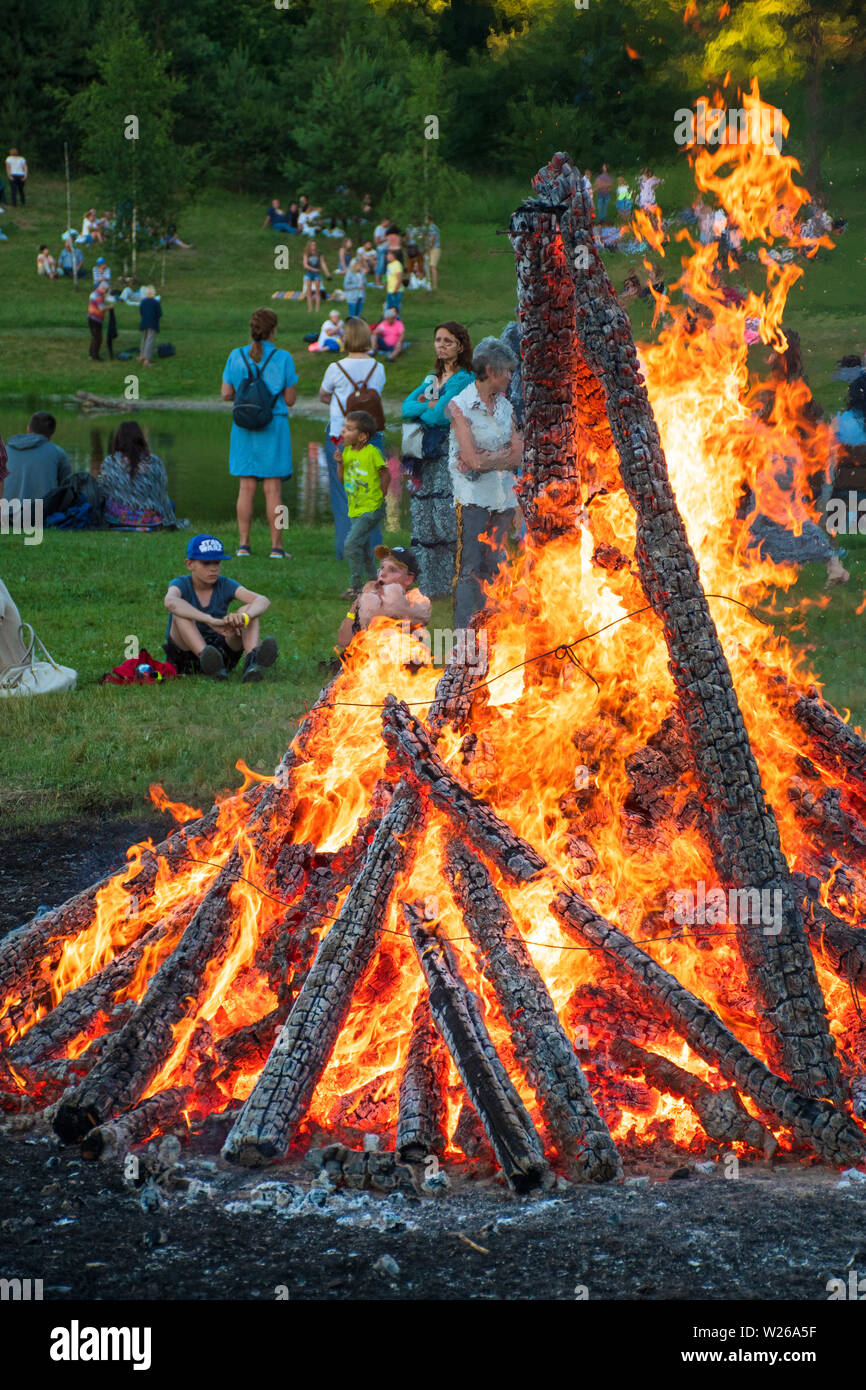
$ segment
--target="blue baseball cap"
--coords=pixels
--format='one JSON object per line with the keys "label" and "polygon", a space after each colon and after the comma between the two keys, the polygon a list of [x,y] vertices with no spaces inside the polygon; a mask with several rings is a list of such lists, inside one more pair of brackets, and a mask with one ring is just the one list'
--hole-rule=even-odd
{"label": "blue baseball cap", "polygon": [[207,562],[222,561],[232,558],[225,552],[219,539],[206,533],[202,533],[193,537],[187,545],[186,554],[187,559],[196,560]]}

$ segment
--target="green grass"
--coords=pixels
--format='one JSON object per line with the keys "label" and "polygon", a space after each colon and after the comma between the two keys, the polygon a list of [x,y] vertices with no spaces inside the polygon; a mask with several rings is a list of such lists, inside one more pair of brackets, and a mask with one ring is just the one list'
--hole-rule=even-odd
{"label": "green grass", "polygon": [[[273,599],[266,625],[280,643],[281,661],[261,686],[185,680],[157,687],[119,689],[98,685],[101,675],[122,660],[128,633],[157,656],[166,625],[162,599],[168,579],[182,570],[183,535],[128,536],[48,531],[41,546],[24,547],[21,538],[0,536],[0,572],[20,607],[57,659],[79,670],[79,689],[65,696],[5,701],[0,729],[0,825],[23,827],[118,810],[141,812],[149,781],[161,781],[171,796],[209,806],[215,791],[237,784],[236,760],[270,772],[293,734],[297,719],[328,678],[327,666],[345,605],[337,596],[347,582],[345,566],[335,563],[331,530],[292,519],[292,561],[282,566],[257,557],[243,565],[245,581]],[[208,191],[184,218],[180,233],[198,249],[167,256],[164,338],[175,343],[178,355],[142,374],[142,411],[152,432],[160,428],[157,414],[147,417],[148,398],[216,399],[227,352],[244,340],[250,312],[279,289],[299,285],[300,238],[291,238],[292,272],[273,271],[273,235],[261,229],[264,207],[253,199]],[[36,176],[29,185],[27,210],[8,210],[1,223],[10,240],[0,245],[4,289],[0,306],[0,402],[4,426],[50,399],[69,398],[78,388],[119,397],[132,364],[88,362],[84,287],[36,279],[35,254],[41,240],[55,248],[66,221],[64,185]],[[416,386],[429,365],[433,325],[450,317],[467,323],[475,340],[502,327],[515,310],[513,257],[504,232],[510,211],[528,193],[522,185],[476,181],[464,207],[441,219],[444,249],[438,294],[406,293],[403,309],[414,348],[388,370],[387,397],[400,397]],[[831,414],[846,392],[830,375],[842,353],[863,349],[866,209],[858,158],[844,153],[830,160],[834,211],[851,218],[849,230],[832,253],[822,252],[792,292],[785,323],[800,331],[813,390]],[[866,721],[858,648],[861,619],[854,613],[866,588],[866,540],[845,543],[853,580],[823,608],[797,605],[823,595],[824,568],[807,566],[774,622],[796,645],[811,647],[831,700]],[[199,452],[220,479],[209,488],[200,458],[192,464],[187,432],[177,423],[165,452],[171,480],[193,524],[215,529],[231,544],[235,529],[222,423],[203,429]],[[296,356],[302,396],[316,396],[325,363],[305,351],[301,336],[319,323],[301,304],[279,302],[280,342]],[[691,199],[688,173],[681,165],[664,170],[663,207],[672,213]],[[136,343],[137,311],[118,306],[121,348]],[[632,305],[636,336],[647,338],[651,313],[645,301]],[[84,181],[73,186],[74,221],[92,201],[92,189]],[[619,287],[633,262],[615,255],[606,259],[614,283]],[[161,256],[143,255],[139,275],[159,282]],[[433,624],[450,627],[448,604],[435,604]],[[295,424],[295,458],[308,440],[305,427]],[[252,542],[260,553],[267,548],[264,528],[256,526]],[[674,247],[665,274],[674,279],[680,250]],[[105,432],[114,420],[103,416],[93,424]],[[371,289],[367,313],[383,302]],[[240,578],[238,561],[226,570]]]}
{"label": "green grass", "polygon": [[[125,658],[125,644],[130,635],[160,661],[167,617],[162,601],[169,581],[183,570],[184,537],[174,533],[143,535],[96,532],[46,532],[42,546],[25,547],[21,538],[3,538],[2,574],[26,621],[31,622],[57,661],[78,669],[78,690],[34,699],[4,699],[0,727],[0,825],[21,826],[81,817],[113,808],[143,811],[150,782],[162,782],[171,796],[210,805],[215,792],[238,784],[237,760],[270,774],[296,731],[298,719],[328,679],[336,632],[347,606],[337,596],[346,582],[345,567],[334,560],[332,534],[320,528],[297,528],[291,534],[292,562],[269,561],[264,525],[253,528],[253,558],[225,565],[225,571],[272,600],[262,628],[277,638],[280,660],[260,684],[243,686],[237,670],[225,685],[193,677],[151,686],[115,687],[99,684],[102,676]],[[435,622],[448,626],[447,604],[437,603]]]}
{"label": "green grass", "polygon": [[[161,339],[175,343],[177,357],[157,361],[141,378],[141,400],[172,397],[218,398],[222,371],[230,349],[247,341],[250,312],[271,300],[274,290],[300,288],[304,238],[278,235],[261,228],[265,208],[257,199],[209,191],[187,212],[180,234],[197,249],[167,253]],[[59,255],[59,234],[65,226],[65,187],[61,182],[35,178],[29,182],[27,209],[9,210],[1,222],[10,242],[0,244],[4,289],[0,315],[0,360],[4,361],[0,399],[30,402],[45,396],[71,396],[80,389],[120,398],[127,374],[139,370],[136,362],[89,362],[86,300],[98,247],[85,248],[87,271],[76,292],[70,280],[48,281],[34,273],[38,245],[44,241]],[[481,216],[489,202],[495,215],[486,221],[443,225],[443,255],[438,293],[405,292],[404,316],[413,347],[388,369],[388,397],[405,397],[428,369],[433,329],[442,320],[457,319],[471,324],[474,338],[498,331],[513,314],[515,300],[513,258],[507,237],[496,235],[497,228],[507,228],[506,208],[519,202],[519,189],[486,201],[474,194],[475,211]],[[327,361],[307,351],[302,335],[318,329],[328,310],[309,314],[304,302],[276,301],[273,306],[279,317],[278,343],[292,352],[299,374],[299,396],[316,396]],[[138,308],[117,304],[118,350],[138,346]],[[160,284],[162,253],[144,252],[139,259],[139,278]],[[384,292],[369,288],[364,313],[376,323],[384,306]],[[274,246],[287,244],[291,258],[289,271],[274,270]],[[318,239],[330,269],[334,271],[339,241]],[[73,186],[72,209],[88,207],[87,185]],[[122,268],[112,256],[115,280]],[[332,287],[341,287],[343,279],[335,277]]]}

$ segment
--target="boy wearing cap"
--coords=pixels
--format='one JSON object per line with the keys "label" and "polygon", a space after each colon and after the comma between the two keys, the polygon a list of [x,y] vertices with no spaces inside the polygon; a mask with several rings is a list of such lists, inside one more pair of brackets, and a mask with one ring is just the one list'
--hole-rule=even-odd
{"label": "boy wearing cap", "polygon": [[410,549],[399,547],[390,548],[383,545],[376,547],[375,554],[379,567],[376,580],[368,582],[354,601],[340,626],[337,641],[341,649],[347,647],[355,633],[368,627],[375,617],[387,617],[401,622],[408,621],[413,635],[422,641],[430,642],[425,626],[431,616],[431,601],[415,587],[419,571],[418,559]]}
{"label": "boy wearing cap", "polygon": [[[217,537],[200,533],[188,543],[186,554],[187,575],[174,579],[166,592],[164,603],[170,615],[163,650],[181,675],[200,671],[213,679],[224,680],[245,652],[242,680],[247,683],[262,680],[262,669],[272,666],[277,656],[277,646],[273,636],[260,640],[259,616],[269,608],[270,600],[220,573],[221,562],[229,558]],[[240,602],[243,607],[230,614],[228,610],[231,602]]]}
{"label": "boy wearing cap", "polygon": [[109,288],[111,280],[111,268],[107,263],[105,257],[99,257],[94,265],[92,274],[94,287],[98,285],[104,281]]}

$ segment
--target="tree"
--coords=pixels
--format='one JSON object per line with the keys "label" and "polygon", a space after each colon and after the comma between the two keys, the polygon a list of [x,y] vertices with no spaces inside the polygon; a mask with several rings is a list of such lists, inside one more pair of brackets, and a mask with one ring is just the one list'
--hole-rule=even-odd
{"label": "tree", "polygon": [[375,198],[381,195],[386,185],[385,161],[402,143],[407,71],[410,54],[357,47],[351,38],[345,37],[336,53],[318,72],[308,100],[286,128],[291,150],[281,169],[293,190],[333,203],[341,188],[349,188],[357,198],[369,191]]}
{"label": "tree", "polygon": [[208,143],[214,157],[218,156],[217,168],[220,176],[237,190],[261,189],[278,166],[280,153],[284,146],[285,110],[275,83],[253,61],[249,50],[240,45],[217,66],[209,96],[207,125]]}
{"label": "tree", "polygon": [[860,25],[861,0],[740,0],[736,1],[721,30],[707,38],[703,63],[705,76],[721,81],[721,75],[730,70],[736,79],[742,74],[743,85],[756,75],[762,88],[798,80],[804,83],[804,132],[807,155],[806,182],[813,192],[822,187],[821,164],[825,133],[825,72],[830,63],[846,63],[864,51],[864,40]]}
{"label": "tree", "polygon": [[94,47],[91,56],[96,68],[96,78],[67,102],[68,115],[80,133],[83,157],[96,178],[101,200],[115,210],[115,240],[135,256],[136,246],[149,241],[157,245],[176,219],[183,201],[189,196],[197,165],[196,151],[179,149],[173,141],[174,105],[182,84],[168,75],[164,57],[152,51],[130,9],[125,6],[116,11],[108,35]]}
{"label": "tree", "polygon": [[441,216],[446,205],[461,198],[469,188],[469,178],[450,165],[442,152],[456,119],[454,94],[449,81],[447,60],[442,52],[412,56],[407,69],[408,92],[401,118],[402,139],[399,148],[381,158],[382,171],[388,179],[387,196],[389,209],[398,222],[419,222],[430,213],[433,220]]}

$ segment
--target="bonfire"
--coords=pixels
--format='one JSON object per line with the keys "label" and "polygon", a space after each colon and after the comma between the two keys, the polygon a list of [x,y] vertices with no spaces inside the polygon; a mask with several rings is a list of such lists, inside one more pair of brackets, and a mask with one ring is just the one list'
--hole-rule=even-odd
{"label": "bonfire", "polygon": [[784,349],[783,306],[803,268],[768,254],[781,246],[815,253],[794,231],[806,193],[794,180],[799,167],[772,142],[692,150],[695,177],[759,249],[764,285],[736,304],[721,292],[714,248],[681,233],[672,248],[656,220],[636,227],[657,256],[681,253],[681,279],[655,303],[662,330],[640,358],[600,257],[580,176],[564,154],[553,158],[510,223],[517,271],[527,441],[520,499],[529,529],[519,557],[501,576],[476,624],[487,640],[458,647],[443,672],[420,650],[406,662],[406,636],[386,621],[355,637],[338,674],[308,713],[273,778],[252,776],[206,814],[166,801],[180,825],[163,843],[135,845],[126,867],[9,936],[0,946],[2,1101],[13,1124],[46,1123],[89,1155],[122,1152],[164,1132],[217,1136],[226,1160],[251,1166],[290,1159],[317,1143],[339,1157],[376,1146],[419,1183],[444,1164],[491,1158],[519,1192],[562,1177],[603,1182],[621,1176],[623,1157],[730,1152],[858,1165],[864,1158],[866,1039],[857,999],[866,953],[859,915],[866,893],[866,743],[819,695],[814,673],[754,612],[781,597],[797,576],[752,549],[742,499],[795,531],[809,518],[805,479],[828,465],[829,431],[807,419],[804,383],[776,383],[773,409],[758,421],[749,384],[744,324],[756,320],[764,344]]}

